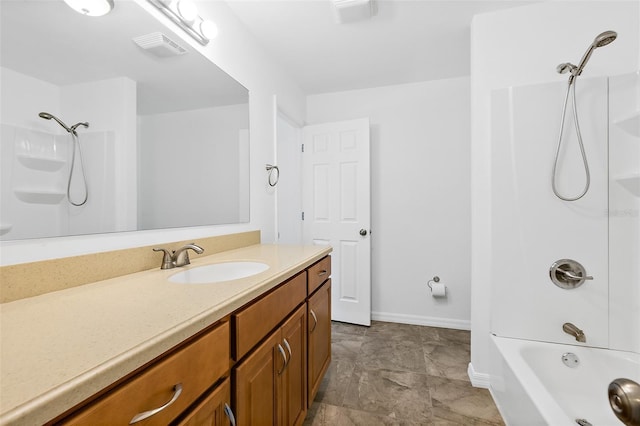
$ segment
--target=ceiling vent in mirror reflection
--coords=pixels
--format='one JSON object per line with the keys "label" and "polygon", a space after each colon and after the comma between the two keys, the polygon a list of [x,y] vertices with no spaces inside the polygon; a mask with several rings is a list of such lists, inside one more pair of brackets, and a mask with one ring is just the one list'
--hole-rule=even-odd
{"label": "ceiling vent in mirror reflection", "polygon": [[166,57],[182,55],[188,52],[187,50],[161,32],[156,32],[133,38],[133,41],[140,47],[159,57]]}
{"label": "ceiling vent in mirror reflection", "polygon": [[334,0],[332,1],[335,23],[341,24],[370,19],[377,14],[377,6],[373,0]]}

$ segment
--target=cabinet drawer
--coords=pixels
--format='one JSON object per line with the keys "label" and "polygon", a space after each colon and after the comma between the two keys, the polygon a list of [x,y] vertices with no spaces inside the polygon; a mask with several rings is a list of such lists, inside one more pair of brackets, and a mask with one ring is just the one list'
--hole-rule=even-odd
{"label": "cabinet drawer", "polygon": [[177,393],[176,388],[179,383],[182,387],[182,391],[172,404],[150,417],[136,424],[143,425],[166,425],[188,407],[213,384],[228,371],[230,363],[229,338],[229,323],[225,322],[183,348],[152,365],[137,376],[107,394],[77,414],[66,420],[62,424],[81,425],[127,425],[136,415],[165,405]]}
{"label": "cabinet drawer", "polygon": [[301,273],[291,279],[271,293],[232,316],[235,326],[235,359],[238,360],[243,356],[272,330],[292,311],[306,299],[306,275]]}
{"label": "cabinet drawer", "polygon": [[331,256],[327,256],[321,260],[308,268],[308,294],[310,295],[323,283],[330,277],[331,273]]}

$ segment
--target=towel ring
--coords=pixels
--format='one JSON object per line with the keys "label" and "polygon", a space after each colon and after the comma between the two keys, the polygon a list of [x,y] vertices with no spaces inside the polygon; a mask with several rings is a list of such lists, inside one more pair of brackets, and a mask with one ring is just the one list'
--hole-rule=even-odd
{"label": "towel ring", "polygon": [[[266,164],[266,169],[269,173],[268,178],[268,183],[271,187],[275,187],[278,183],[280,174],[278,166],[275,166],[270,164]],[[274,173],[274,169],[275,171],[275,178],[272,177]]]}

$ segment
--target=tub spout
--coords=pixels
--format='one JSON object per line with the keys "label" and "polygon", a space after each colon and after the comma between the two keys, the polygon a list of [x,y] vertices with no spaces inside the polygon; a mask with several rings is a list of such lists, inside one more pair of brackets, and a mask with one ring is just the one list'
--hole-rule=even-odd
{"label": "tub spout", "polygon": [[576,341],[584,343],[586,342],[586,338],[584,332],[580,329],[571,323],[564,323],[562,327],[563,331],[568,334],[569,334],[575,337]]}

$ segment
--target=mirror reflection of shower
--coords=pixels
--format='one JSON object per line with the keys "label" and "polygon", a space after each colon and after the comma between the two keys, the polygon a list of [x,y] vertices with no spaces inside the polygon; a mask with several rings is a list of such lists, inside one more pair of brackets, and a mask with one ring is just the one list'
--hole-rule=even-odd
{"label": "mirror reflection of shower", "polygon": [[[79,122],[69,127],[57,117],[47,112],[40,112],[38,117],[49,120],[53,119],[72,136],[72,156],[67,185],[67,198],[70,204],[74,206],[82,206],[88,201],[88,188],[81,147],[79,141],[79,137],[76,130],[80,125],[86,128],[90,127],[88,122]],[[84,196],[83,200],[79,202],[75,202],[72,200],[70,190],[74,172],[76,149],[77,149],[80,159],[80,164],[84,186]]]}
{"label": "mirror reflection of shower", "polygon": [[[555,195],[562,200],[567,201],[575,201],[580,199],[588,192],[590,185],[590,174],[589,167],[584,148],[578,117],[575,94],[577,77],[582,74],[583,70],[595,49],[609,44],[617,38],[617,33],[614,31],[605,31],[596,37],[585,53],[577,66],[571,63],[562,63],[558,65],[556,69],[558,73],[563,74],[569,72],[570,76],[568,82],[567,90],[563,105],[558,143],[552,173],[552,188]],[[585,171],[585,185],[582,191],[579,195],[573,197],[561,195],[556,187],[556,172],[559,155],[561,149],[563,132],[567,106],[570,93],[572,93],[573,121]]]}

